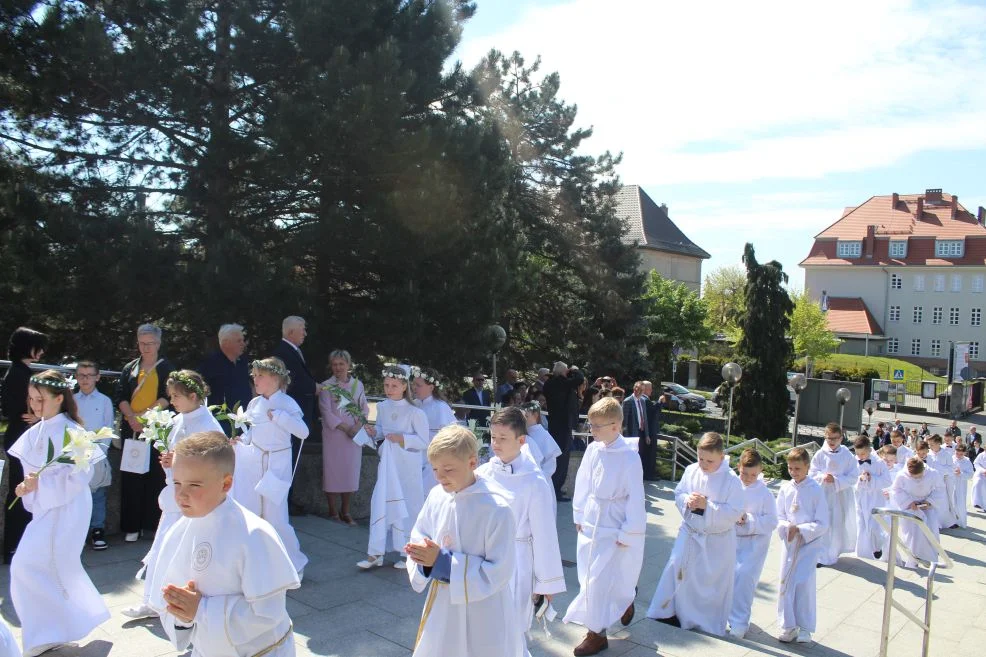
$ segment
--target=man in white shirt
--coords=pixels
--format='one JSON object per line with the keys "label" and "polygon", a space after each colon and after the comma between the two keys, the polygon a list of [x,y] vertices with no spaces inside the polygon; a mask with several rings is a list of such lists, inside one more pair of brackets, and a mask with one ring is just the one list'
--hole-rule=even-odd
{"label": "man in white shirt", "polygon": [[[80,392],[74,396],[85,430],[96,431],[104,427],[114,428],[114,411],[111,399],[96,389],[100,374],[97,364],[91,361],[80,361],[75,368]],[[105,540],[106,492],[111,482],[111,466],[108,459],[102,459],[93,466],[93,474],[90,484],[92,495],[92,514],[90,524],[90,543],[93,550],[105,550],[108,546]],[[104,455],[108,452],[109,445],[108,441],[99,443]]]}

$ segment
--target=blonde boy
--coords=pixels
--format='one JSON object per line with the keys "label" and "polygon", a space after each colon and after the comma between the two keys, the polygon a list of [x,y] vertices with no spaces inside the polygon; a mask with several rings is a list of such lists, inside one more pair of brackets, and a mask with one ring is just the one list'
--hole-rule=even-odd
{"label": "blonde boy", "polygon": [[706,433],[698,443],[698,462],[687,467],[675,490],[676,505],[683,519],[673,547],[647,612],[648,617],[687,629],[695,628],[716,635],[724,635],[732,602],[737,555],[736,523],[744,516],[743,485],[729,466],[722,437],[716,433]]}
{"label": "blonde boy", "polygon": [[967,507],[968,483],[972,478],[974,473],[973,463],[967,458],[968,447],[960,441],[955,447],[954,471],[956,484],[955,489],[955,512],[957,523],[962,528],[967,527],[967,519],[968,511]]}
{"label": "blonde boy", "polygon": [[622,407],[616,399],[607,397],[593,404],[588,411],[589,426],[594,439],[587,448],[577,474],[573,499],[573,516],[578,534],[577,561],[580,590],[569,606],[564,621],[583,625],[587,630],[586,638],[573,650],[576,657],[596,654],[608,647],[607,629],[618,620],[625,626],[632,622],[637,583],[642,565],[646,524],[642,466],[639,457],[621,436]]}
{"label": "blonde boy", "polygon": [[737,553],[732,606],[729,616],[729,633],[738,638],[745,636],[749,626],[754,595],[767,555],[770,539],[777,524],[776,500],[765,484],[762,475],[762,461],[756,450],[748,449],[740,455],[739,474],[743,489],[742,496],[744,513],[736,523]]}
{"label": "blonde boy", "polygon": [[565,591],[566,587],[559,549],[556,525],[555,500],[552,486],[537,464],[522,453],[528,428],[522,411],[514,406],[496,411],[490,421],[491,445],[494,456],[476,470],[476,476],[504,488],[511,494],[509,505],[514,514],[517,532],[515,540],[516,564],[513,581],[513,595],[516,624],[526,636],[534,614],[534,596],[545,596],[550,604],[553,595]]}
{"label": "blonde boy", "polygon": [[886,464],[879,458],[873,457],[870,439],[864,436],[859,436],[853,441],[858,465],[858,475],[855,487],[856,519],[857,530],[856,545],[856,556],[867,559],[873,558],[880,559],[883,551],[883,530],[871,513],[874,508],[882,505],[884,501],[884,490],[889,488],[892,483]]}
{"label": "blonde boy", "polygon": [[269,523],[241,506],[229,495],[233,480],[235,453],[226,436],[217,430],[190,434],[175,446],[172,468],[175,499],[183,515],[165,535],[155,568],[150,605],[159,613],[164,630],[174,646],[182,652],[192,645],[192,657],[210,657],[216,655],[294,657],[295,649],[291,620],[286,611],[286,591],[301,586],[297,573],[275,529]]}
{"label": "blonde boy", "polygon": [[821,536],[822,546],[819,556],[819,565],[834,565],[841,554],[854,552],[856,541],[856,513],[853,487],[857,481],[858,473],[857,461],[852,452],[842,444],[843,434],[839,424],[832,422],[825,427],[825,444],[812,457],[808,476],[814,479],[821,487],[824,493],[829,514],[828,531]]}
{"label": "blonde boy", "polygon": [[479,446],[472,432],[458,425],[450,425],[440,430],[429,444],[427,455],[438,483],[431,491],[412,529],[410,542],[404,546],[411,585],[417,593],[429,589],[417,634],[413,656],[418,657],[516,657],[523,654],[523,638],[510,590],[516,564],[516,525],[503,488],[475,476]]}
{"label": "blonde boy", "polygon": [[779,641],[786,642],[809,643],[816,626],[816,565],[824,545],[820,539],[828,530],[829,514],[825,495],[819,483],[808,476],[810,460],[807,451],[802,448],[794,448],[787,454],[787,464],[791,479],[783,484],[777,497],[778,535],[782,542],[781,567],[778,603],[778,615],[780,628]]}

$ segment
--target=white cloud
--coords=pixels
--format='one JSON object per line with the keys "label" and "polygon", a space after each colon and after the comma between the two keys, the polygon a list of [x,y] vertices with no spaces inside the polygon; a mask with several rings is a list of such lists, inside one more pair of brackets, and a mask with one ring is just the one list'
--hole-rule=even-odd
{"label": "white cloud", "polygon": [[852,172],[888,165],[922,150],[986,148],[986,23],[986,8],[937,1],[924,9],[903,0],[837,0],[813,4],[785,1],[683,3],[648,0],[573,0],[569,3],[528,10],[501,33],[470,40],[468,26],[459,55],[466,66],[473,66],[491,48],[544,58],[543,70],[561,73],[563,98],[579,105],[579,125],[593,125],[596,137],[587,144],[589,151],[624,151],[623,178],[644,185],[695,182],[741,182],[769,178],[818,178],[834,172]]}

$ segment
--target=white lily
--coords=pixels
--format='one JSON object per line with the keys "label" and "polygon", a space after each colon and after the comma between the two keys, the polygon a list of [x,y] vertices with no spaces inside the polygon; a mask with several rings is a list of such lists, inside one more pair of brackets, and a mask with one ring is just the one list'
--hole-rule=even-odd
{"label": "white lily", "polygon": [[252,423],[245,409],[240,408],[236,410],[228,412],[227,417],[234,425],[235,429],[245,431],[250,427]]}
{"label": "white lily", "polygon": [[69,457],[75,465],[76,470],[88,470],[92,459],[98,453],[102,453],[95,441],[97,440],[97,433],[91,431],[68,429],[67,431],[69,438],[68,442],[63,446],[63,455]]}

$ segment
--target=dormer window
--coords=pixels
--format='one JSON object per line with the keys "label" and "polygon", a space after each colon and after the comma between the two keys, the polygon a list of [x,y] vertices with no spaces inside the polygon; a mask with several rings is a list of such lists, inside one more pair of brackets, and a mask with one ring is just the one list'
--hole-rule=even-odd
{"label": "dormer window", "polygon": [[936,257],[943,258],[961,258],[964,254],[964,240],[936,240],[935,245],[935,249]]}
{"label": "dormer window", "polygon": [[841,258],[860,258],[862,251],[862,241],[845,241],[839,240],[837,244],[837,255]]}
{"label": "dormer window", "polygon": [[906,257],[907,253],[907,240],[891,240],[889,244],[889,254],[891,258],[896,258],[901,259]]}

